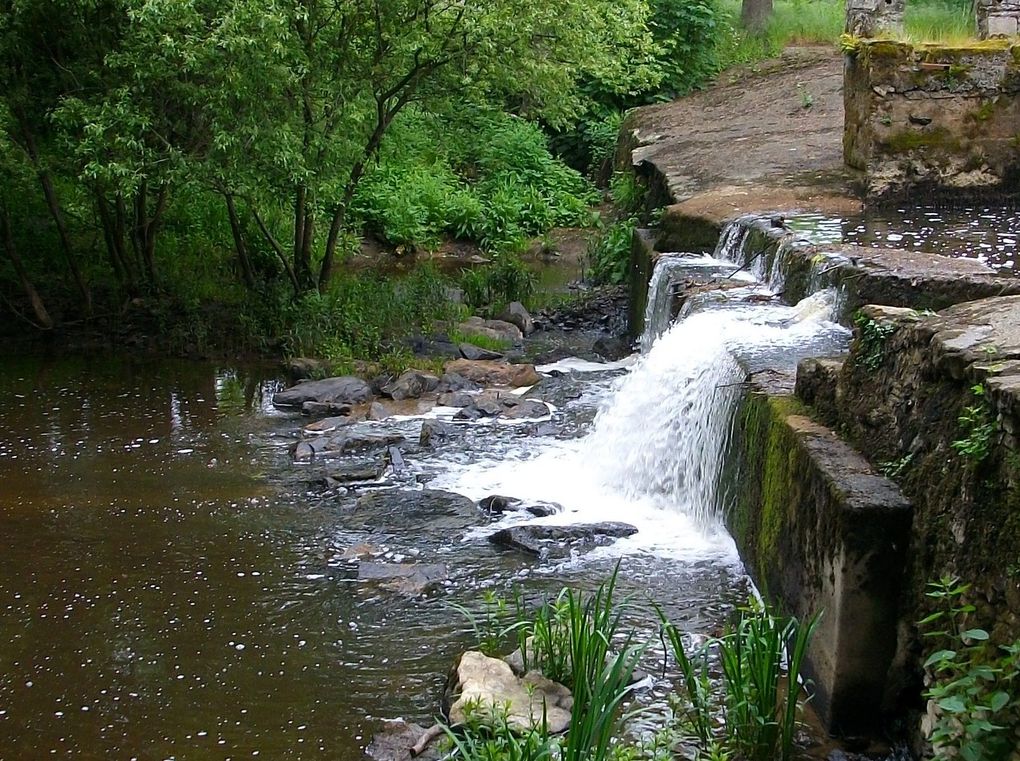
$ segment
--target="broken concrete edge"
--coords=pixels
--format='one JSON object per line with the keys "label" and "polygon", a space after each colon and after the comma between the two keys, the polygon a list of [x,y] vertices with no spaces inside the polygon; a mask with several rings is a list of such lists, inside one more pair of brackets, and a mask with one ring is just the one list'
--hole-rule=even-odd
{"label": "broken concrete edge", "polygon": [[805,676],[813,681],[813,705],[827,729],[838,734],[870,733],[878,724],[885,702],[889,672],[896,649],[900,576],[911,522],[911,506],[895,484],[874,472],[866,460],[833,432],[810,418],[802,404],[789,395],[771,395],[753,381],[736,415],[729,460],[741,488],[724,497],[726,522],[749,572],[764,597],[784,612],[805,621],[818,612],[822,616],[807,655]]}

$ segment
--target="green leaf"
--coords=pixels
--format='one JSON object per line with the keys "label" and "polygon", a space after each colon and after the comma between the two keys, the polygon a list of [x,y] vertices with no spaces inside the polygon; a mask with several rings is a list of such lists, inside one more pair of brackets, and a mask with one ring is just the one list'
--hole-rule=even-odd
{"label": "green leaf", "polygon": [[970,639],[980,641],[985,641],[989,639],[989,635],[987,631],[979,628],[974,628],[966,631],[961,634],[961,638],[966,639]]}
{"label": "green leaf", "polygon": [[968,708],[966,704],[961,697],[953,695],[942,699],[936,702],[937,707],[949,713],[963,713],[967,712]]}
{"label": "green leaf", "polygon": [[989,700],[989,706],[992,712],[997,712],[1003,709],[1010,701],[1010,695],[1002,690],[992,695]]}
{"label": "green leaf", "polygon": [[924,663],[924,667],[926,668],[937,662],[952,661],[956,659],[957,655],[956,651],[945,649],[934,652],[928,657]]}

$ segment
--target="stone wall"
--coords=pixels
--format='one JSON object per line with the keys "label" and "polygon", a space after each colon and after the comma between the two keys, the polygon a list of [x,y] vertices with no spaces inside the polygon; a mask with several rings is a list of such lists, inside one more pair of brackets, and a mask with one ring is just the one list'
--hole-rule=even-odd
{"label": "stone wall", "polygon": [[965,47],[919,46],[888,40],[855,40],[853,50],[846,55],[844,157],[847,164],[866,173],[867,194],[874,199],[894,199],[920,189],[971,195],[1020,193],[1020,45],[1006,40],[992,40]]}
{"label": "stone wall", "polygon": [[[967,600],[976,607],[965,625],[986,628],[998,645],[1020,638],[1020,297],[1012,296],[960,304],[936,314],[875,307],[865,308],[849,356],[844,359],[804,361],[798,371],[797,394],[815,417],[838,430],[848,442],[866,454],[873,466],[891,475],[914,506],[909,541],[905,551],[892,693],[900,711],[920,708],[924,643],[916,623],[931,611],[932,602],[925,596],[926,584],[947,573],[971,585]],[[979,420],[978,425],[965,422],[966,415]]]}
{"label": "stone wall", "polygon": [[975,0],[978,34],[983,39],[998,36],[1012,37],[1020,33],[1020,0]]}

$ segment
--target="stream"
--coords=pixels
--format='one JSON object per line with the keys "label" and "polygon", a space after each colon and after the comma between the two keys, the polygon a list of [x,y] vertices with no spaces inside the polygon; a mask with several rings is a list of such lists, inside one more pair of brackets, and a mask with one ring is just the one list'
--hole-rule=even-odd
{"label": "stream", "polygon": [[[843,352],[850,332],[833,321],[839,294],[821,290],[795,306],[781,303],[767,273],[736,269],[738,239],[726,236],[714,256],[665,255],[655,268],[641,353],[615,365],[569,360],[540,368],[547,377],[526,394],[553,405],[547,420],[457,423],[457,437],[436,447],[418,446],[422,415],[356,424],[358,430],[404,437],[402,467],[389,466],[378,479],[344,488],[322,485],[333,462],[294,463],[289,452],[307,418],[275,409],[270,400],[283,383],[272,371],[247,367],[96,356],[76,359],[5,359],[0,372],[0,759],[72,758],[191,759],[358,759],[385,719],[400,717],[428,726],[435,718],[447,673],[456,656],[477,641],[471,623],[457,605],[484,617],[486,592],[536,601],[565,584],[594,588],[620,563],[620,594],[661,603],[672,620],[695,637],[718,633],[729,614],[753,593],[720,516],[721,492],[740,486],[721,483],[721,461],[743,378],[761,368],[792,369],[800,358]],[[487,539],[497,529],[522,523],[571,524],[623,520],[639,529],[633,535],[591,550],[539,558],[494,546]],[[449,578],[423,596],[409,596],[357,578],[359,546],[382,562],[443,563]],[[490,518],[479,510],[430,516],[405,509],[422,489],[479,500],[494,493],[556,508],[545,518],[518,511]],[[673,324],[669,289],[680,280],[706,278],[727,281],[728,288],[688,300]],[[794,221],[815,240],[854,237],[848,221],[802,218]],[[653,684],[636,699],[661,707],[671,680],[656,678],[662,651],[651,646],[646,660]],[[980,241],[972,253],[1004,267],[1012,263],[1017,238],[1002,234],[987,255]],[[367,493],[380,510],[366,520],[356,510]],[[380,453],[347,456],[347,463],[380,465]],[[438,407],[424,416],[448,420],[456,410]],[[652,640],[654,622],[648,614],[638,624]]]}

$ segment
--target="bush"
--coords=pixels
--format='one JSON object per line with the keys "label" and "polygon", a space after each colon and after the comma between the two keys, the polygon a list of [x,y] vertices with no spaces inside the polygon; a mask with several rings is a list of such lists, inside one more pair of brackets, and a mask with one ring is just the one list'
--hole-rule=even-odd
{"label": "bush", "polygon": [[513,301],[518,301],[527,304],[535,293],[536,277],[519,258],[511,255],[502,255],[492,264],[468,270],[462,275],[461,284],[466,304],[477,311],[489,307],[497,309]]}
{"label": "bush", "polygon": [[637,221],[633,218],[615,223],[600,233],[589,245],[586,253],[591,281],[598,285],[623,283],[626,279],[633,236]]}

